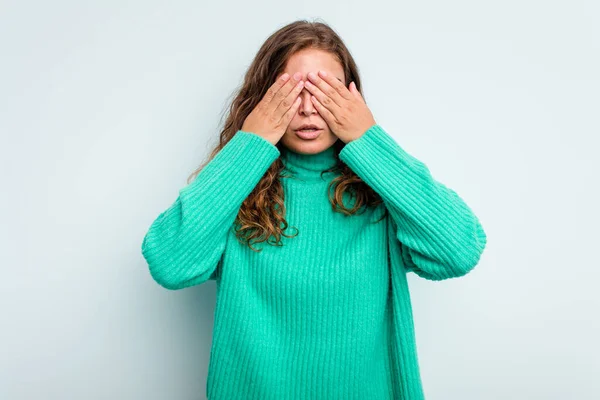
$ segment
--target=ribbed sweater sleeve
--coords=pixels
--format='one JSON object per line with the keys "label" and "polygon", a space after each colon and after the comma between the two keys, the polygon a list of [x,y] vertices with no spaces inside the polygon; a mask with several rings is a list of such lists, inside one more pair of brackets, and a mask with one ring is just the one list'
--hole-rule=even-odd
{"label": "ribbed sweater sleeve", "polygon": [[156,282],[168,289],[180,289],[202,283],[209,279],[215,279],[215,271],[225,248],[228,231],[232,226],[241,205],[254,188],[271,165],[280,155],[279,149],[269,141],[253,133],[239,130],[203,168],[192,182],[180,190],[177,198],[170,207],[158,215],[149,228],[142,242],[142,253],[148,264],[151,275]]}
{"label": "ribbed sweater sleeve", "polygon": [[432,280],[441,280],[465,275],[476,266],[486,245],[487,237],[479,220],[466,203],[460,198],[456,192],[434,179],[426,165],[408,153],[379,125],[375,124],[371,127],[358,139],[348,142],[340,152],[340,159],[348,165],[359,177],[382,197],[396,228],[395,235],[400,242],[403,261],[407,271],[412,271],[424,278]]}

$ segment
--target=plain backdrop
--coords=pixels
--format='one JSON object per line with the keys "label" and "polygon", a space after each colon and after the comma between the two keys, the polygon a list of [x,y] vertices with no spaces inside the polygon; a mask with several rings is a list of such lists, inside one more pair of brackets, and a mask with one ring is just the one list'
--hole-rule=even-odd
{"label": "plain backdrop", "polygon": [[158,214],[172,204],[187,178],[215,145],[224,109],[262,42],[279,27],[300,18],[327,22],[341,35],[359,65],[366,100],[377,120],[406,150],[426,164],[435,178],[458,192],[480,218],[489,240],[479,265],[465,277],[436,283],[409,275],[423,385],[428,400],[600,399],[599,247],[600,45],[600,3],[591,0],[535,1],[531,0],[394,2],[312,1],[297,2],[97,1],[3,1],[0,7],[1,261],[0,397],[4,400],[125,399],[204,399],[212,332],[216,285],[212,282],[179,291],[167,291],[152,280],[140,250],[144,234]]}

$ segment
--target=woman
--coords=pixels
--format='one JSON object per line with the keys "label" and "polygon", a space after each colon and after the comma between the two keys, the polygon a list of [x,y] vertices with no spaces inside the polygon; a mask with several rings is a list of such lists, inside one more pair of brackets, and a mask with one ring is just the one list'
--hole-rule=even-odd
{"label": "woman", "polygon": [[454,191],[433,179],[426,165],[410,155],[375,121],[362,96],[357,66],[339,36],[325,24],[297,20],[272,34],[258,52],[232,105],[218,145],[192,182],[179,191],[176,201],[153,222],[143,240],[142,251],[154,280],[167,289],[181,289],[215,279],[217,288],[214,329],[206,391],[208,399],[423,399],[406,273],[410,271],[431,281],[463,276],[476,266],[486,244],[486,235],[476,216]]}

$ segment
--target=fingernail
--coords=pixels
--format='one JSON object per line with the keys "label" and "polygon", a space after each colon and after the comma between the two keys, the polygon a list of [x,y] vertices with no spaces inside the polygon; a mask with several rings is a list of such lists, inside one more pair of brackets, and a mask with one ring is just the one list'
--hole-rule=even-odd
{"label": "fingernail", "polygon": [[294,79],[298,81],[301,79],[302,75],[301,73],[297,72],[294,75]]}

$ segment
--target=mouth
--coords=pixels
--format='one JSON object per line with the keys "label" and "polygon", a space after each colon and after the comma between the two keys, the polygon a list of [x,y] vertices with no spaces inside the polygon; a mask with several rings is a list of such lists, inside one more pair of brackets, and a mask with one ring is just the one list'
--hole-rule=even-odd
{"label": "mouth", "polygon": [[323,129],[321,129],[315,126],[310,126],[306,127],[302,127],[299,129],[295,130],[296,135],[302,139],[313,139],[317,137],[322,133]]}
{"label": "mouth", "polygon": [[315,132],[320,131],[323,129],[313,128],[307,128],[305,129],[300,129],[296,130],[296,132],[307,133]]}
{"label": "mouth", "polygon": [[321,128],[313,124],[305,124],[296,129],[297,132],[311,132],[323,130]]}

